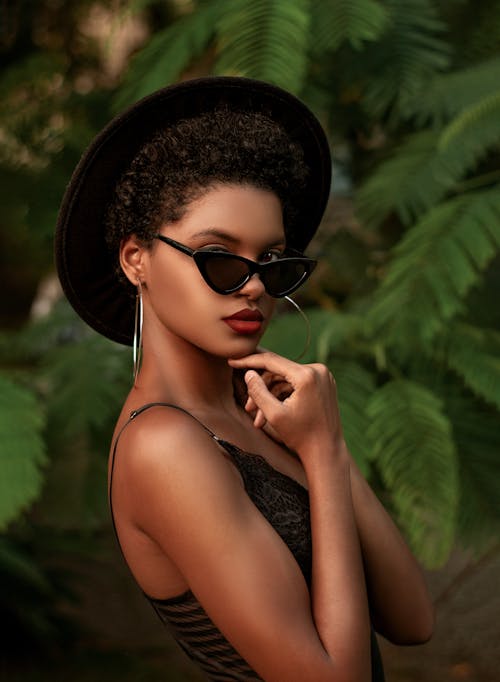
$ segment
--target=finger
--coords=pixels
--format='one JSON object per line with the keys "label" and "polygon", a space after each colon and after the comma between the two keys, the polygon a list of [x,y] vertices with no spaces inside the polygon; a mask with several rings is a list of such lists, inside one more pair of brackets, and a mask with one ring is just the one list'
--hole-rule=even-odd
{"label": "finger", "polygon": [[266,425],[267,421],[262,411],[263,410],[258,409],[254,418],[254,426],[257,428],[262,428]]}
{"label": "finger", "polygon": [[236,359],[229,359],[228,362],[233,368],[245,368],[257,370],[261,369],[280,375],[289,382],[292,375],[292,373],[303,366],[274,353],[266,352],[261,353],[255,353],[251,355]]}
{"label": "finger", "polygon": [[262,412],[264,417],[269,418],[269,413],[276,409],[277,407],[281,407],[281,403],[269,392],[265,383],[256,371],[250,370],[245,373],[245,379],[249,396],[254,402],[257,408]]}
{"label": "finger", "polygon": [[255,402],[251,396],[249,396],[245,404],[244,409],[249,412],[255,411],[257,408],[257,404],[256,406]]}

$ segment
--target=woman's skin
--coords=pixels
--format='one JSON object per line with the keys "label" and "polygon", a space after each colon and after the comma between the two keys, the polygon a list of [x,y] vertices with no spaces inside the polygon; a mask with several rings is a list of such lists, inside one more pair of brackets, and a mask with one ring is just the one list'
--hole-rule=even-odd
{"label": "woman's skin", "polygon": [[[116,525],[124,555],[140,587],[152,598],[169,598],[191,589],[219,629],[266,682],[363,682],[370,679],[370,611],[376,628],[395,643],[426,642],[433,628],[432,608],[420,570],[396,528],[355,466],[343,439],[334,379],[323,365],[300,365],[269,352],[257,352],[258,343],[273,312],[274,300],[267,295],[257,274],[238,291],[225,297],[209,289],[191,258],[158,241],[148,251],[132,236],[121,245],[121,265],[130,282],[142,284],[144,306],[143,365],[137,382],[130,392],[117,426],[117,434],[131,411],[148,402],[168,402],[185,408],[219,436],[248,451],[260,454],[273,466],[309,489],[313,546],[312,595],[290,550],[246,495],[240,473],[196,420],[175,409],[153,407],[131,423],[120,438],[113,481],[113,504]],[[267,260],[285,248],[281,206],[273,193],[245,185],[216,185],[191,204],[181,220],[159,231],[192,248],[216,246],[254,260]],[[224,319],[243,309],[259,310],[264,321],[256,333],[236,332]],[[245,410],[234,400],[233,369],[244,370],[249,397]],[[268,388],[270,376],[288,387],[288,398],[278,400]]]}

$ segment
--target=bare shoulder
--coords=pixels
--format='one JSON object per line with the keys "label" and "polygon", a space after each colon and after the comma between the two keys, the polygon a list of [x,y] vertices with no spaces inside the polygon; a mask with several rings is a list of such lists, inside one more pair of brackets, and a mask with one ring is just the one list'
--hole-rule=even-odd
{"label": "bare shoulder", "polygon": [[138,499],[138,508],[143,509],[144,495],[179,498],[182,493],[205,490],[220,494],[228,494],[234,487],[241,492],[241,481],[235,469],[208,431],[190,415],[174,408],[156,406],[141,413],[130,422],[120,435],[115,458],[113,489],[126,482],[128,500]]}

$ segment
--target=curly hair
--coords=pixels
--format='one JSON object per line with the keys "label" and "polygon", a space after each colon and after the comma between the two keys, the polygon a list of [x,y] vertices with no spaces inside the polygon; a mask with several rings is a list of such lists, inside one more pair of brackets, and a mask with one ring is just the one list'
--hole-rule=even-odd
{"label": "curly hair", "polygon": [[219,183],[235,183],[246,184],[274,192],[281,201],[286,235],[292,235],[297,227],[298,202],[308,174],[301,147],[292,141],[283,128],[270,118],[260,113],[239,111],[221,107],[213,112],[186,119],[158,132],[143,146],[117,184],[113,200],[107,211],[106,222],[106,240],[111,253],[117,254],[122,240],[133,233],[147,246],[151,245],[154,235],[162,224],[179,221],[191,202]]}

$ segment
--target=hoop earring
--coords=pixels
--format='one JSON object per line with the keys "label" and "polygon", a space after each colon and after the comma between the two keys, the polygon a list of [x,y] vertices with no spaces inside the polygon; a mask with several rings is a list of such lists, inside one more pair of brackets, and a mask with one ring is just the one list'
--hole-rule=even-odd
{"label": "hoop earring", "polygon": [[284,299],[294,307],[296,311],[300,314],[306,325],[306,341],[303,349],[297,357],[293,358],[294,363],[299,360],[305,355],[308,350],[310,346],[311,338],[311,327],[309,319],[300,307],[292,298],[288,296],[284,296]]}
{"label": "hoop earring", "polygon": [[140,280],[137,283],[137,291],[135,305],[134,330],[133,343],[133,372],[134,386],[135,386],[140,369],[142,358],[142,340],[143,318],[143,309],[142,286]]}

